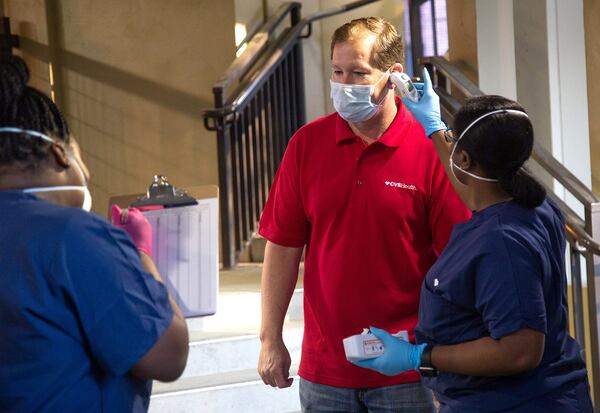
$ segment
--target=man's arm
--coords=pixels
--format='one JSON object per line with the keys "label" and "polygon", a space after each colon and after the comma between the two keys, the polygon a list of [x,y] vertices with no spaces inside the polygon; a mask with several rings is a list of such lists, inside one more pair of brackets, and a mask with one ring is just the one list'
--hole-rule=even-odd
{"label": "man's arm", "polygon": [[[170,325],[165,332],[154,345],[133,367],[130,371],[135,376],[143,380],[153,379],[164,381],[174,381],[182,374],[185,368],[187,360],[189,345],[189,340],[187,326],[184,318],[178,306],[169,294],[169,300],[173,313],[173,318]],[[151,258],[143,252],[140,252],[141,263],[145,271],[153,275],[156,280],[162,283],[163,282],[158,271]]]}
{"label": "man's arm", "polygon": [[298,270],[303,248],[281,246],[267,241],[265,249],[265,253],[261,284],[261,326],[260,333],[261,347],[258,366],[258,371],[264,383],[276,387],[283,388],[291,386],[293,379],[289,379],[289,369],[292,361],[283,341],[282,334],[284,320],[298,277]]}

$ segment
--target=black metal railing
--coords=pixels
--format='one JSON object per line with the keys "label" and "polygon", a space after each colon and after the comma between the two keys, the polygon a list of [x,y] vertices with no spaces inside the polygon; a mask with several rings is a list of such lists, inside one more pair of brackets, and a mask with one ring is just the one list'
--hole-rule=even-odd
{"label": "black metal railing", "polygon": [[301,2],[283,3],[247,43],[244,51],[230,66],[213,88],[215,107],[204,112],[204,121],[206,129],[217,132],[218,164],[219,172],[222,264],[225,269],[237,265],[241,252],[251,240],[267,198],[268,192],[288,142],[296,130],[306,122],[303,60],[301,39],[310,36],[312,21],[343,13],[380,0],[360,0],[338,8],[318,13],[301,20]]}
{"label": "black metal railing", "polygon": [[19,48],[19,37],[11,33],[10,24],[10,19],[7,17],[1,17],[0,28],[0,54],[12,54],[12,48]]}
{"label": "black metal railing", "polygon": [[[584,206],[585,218],[581,218],[558,196],[550,185],[546,185],[547,192],[560,208],[565,218],[568,244],[568,253],[570,264],[567,270],[570,274],[571,280],[570,298],[572,303],[570,310],[573,323],[570,327],[572,333],[582,348],[591,377],[592,391],[596,406],[600,401],[600,368],[598,326],[597,321],[596,282],[599,278],[596,275],[595,267],[600,256],[600,245],[595,239],[600,239],[600,199],[549,152],[536,142],[533,149],[532,158],[539,167],[557,181]],[[465,98],[485,94],[458,69],[442,57],[428,57],[421,59],[421,64],[427,66],[432,78],[436,92],[440,97],[442,115],[447,123],[452,123],[453,117]],[[581,264],[582,257],[585,262],[586,270],[582,273]],[[585,293],[583,289],[584,282],[587,286]]]}

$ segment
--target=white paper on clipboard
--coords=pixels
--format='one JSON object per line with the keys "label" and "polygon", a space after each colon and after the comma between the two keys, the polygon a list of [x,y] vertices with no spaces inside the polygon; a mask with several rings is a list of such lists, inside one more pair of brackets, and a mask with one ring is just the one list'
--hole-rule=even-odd
{"label": "white paper on clipboard", "polygon": [[[194,187],[186,190],[189,195],[197,199],[198,205],[180,206],[146,211],[142,212],[152,226],[153,240],[153,260],[165,284],[186,318],[210,315],[216,313],[218,290],[218,197],[216,187]],[[115,203],[123,208],[128,206],[133,200],[137,199],[137,194],[112,198],[109,203]]]}

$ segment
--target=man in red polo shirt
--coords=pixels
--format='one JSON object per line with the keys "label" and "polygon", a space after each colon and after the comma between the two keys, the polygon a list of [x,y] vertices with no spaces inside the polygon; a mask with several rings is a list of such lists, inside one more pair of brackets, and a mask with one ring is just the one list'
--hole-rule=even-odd
{"label": "man in red polo shirt", "polygon": [[300,397],[303,411],[318,412],[332,411],[433,412],[432,396],[420,384],[420,375],[414,371],[391,377],[354,366],[346,360],[342,340],[372,325],[381,326],[392,333],[406,329],[412,342],[418,315],[419,292],[423,278],[448,241],[453,225],[469,218],[469,212],[452,189],[432,144],[422,128],[393,92],[395,87],[389,80],[391,71],[402,71],[403,50],[401,37],[392,25],[380,18],[365,18],[352,21],[335,30],[331,46],[332,62],[331,95],[337,112],[301,127],[291,139],[271,189],[258,232],[267,239],[262,279],[262,302],[261,349],[258,370],[265,384],[281,388],[290,386],[290,356],[282,340],[283,321],[297,278],[302,251],[305,245],[304,296],[305,327],[300,368]]}

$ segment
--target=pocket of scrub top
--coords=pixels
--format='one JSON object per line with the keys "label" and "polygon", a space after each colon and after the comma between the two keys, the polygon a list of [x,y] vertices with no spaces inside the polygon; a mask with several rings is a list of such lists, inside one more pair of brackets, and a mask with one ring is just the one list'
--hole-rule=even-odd
{"label": "pocket of scrub top", "polygon": [[432,291],[430,286],[427,281],[423,285],[421,293],[421,300],[419,312],[419,330],[433,341],[439,344],[453,344],[473,340],[485,336],[489,336],[480,314],[475,309],[471,309],[454,303],[450,301],[442,295],[443,291]]}

